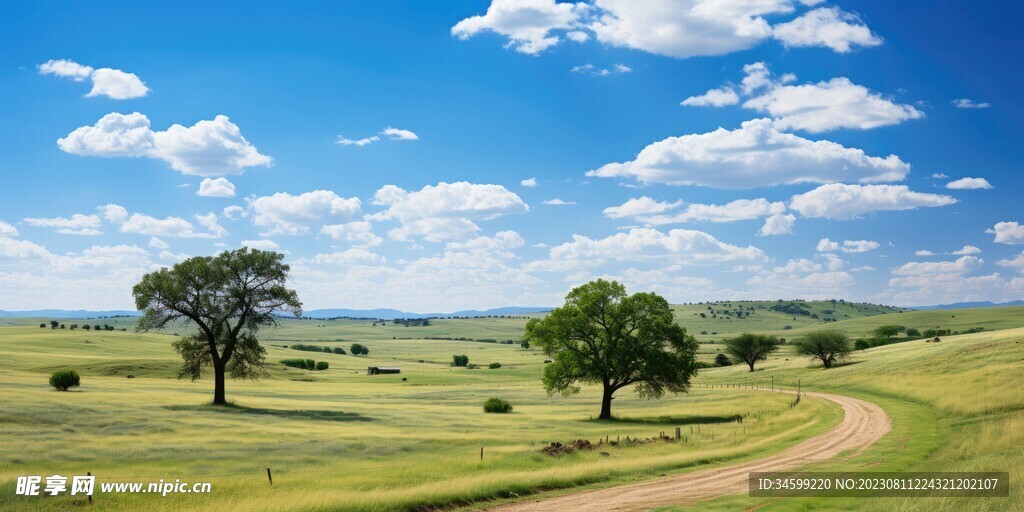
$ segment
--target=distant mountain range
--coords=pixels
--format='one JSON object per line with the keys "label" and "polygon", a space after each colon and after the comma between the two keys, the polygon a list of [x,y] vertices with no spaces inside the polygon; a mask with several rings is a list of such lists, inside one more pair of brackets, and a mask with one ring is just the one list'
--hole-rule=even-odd
{"label": "distant mountain range", "polygon": [[949,304],[926,306],[915,306],[910,309],[918,310],[936,310],[953,309],[976,308],[1000,306],[1020,306],[1024,305],[1024,300],[1016,300],[1014,301],[995,303],[990,301],[976,302],[962,302]]}
{"label": "distant mountain range", "polygon": [[[392,320],[398,318],[437,318],[517,315],[549,311],[553,308],[543,307],[504,307],[486,310],[467,310],[448,313],[413,313],[392,309],[373,309],[369,310],[349,309],[317,309],[304,312],[304,317],[321,319],[326,318],[346,317],[355,318],[369,318],[385,320]],[[95,311],[81,310],[49,310],[6,311],[0,310],[0,317],[45,318],[59,319],[78,318],[91,318],[121,316],[128,316],[137,317],[142,315],[137,311],[121,310]]]}

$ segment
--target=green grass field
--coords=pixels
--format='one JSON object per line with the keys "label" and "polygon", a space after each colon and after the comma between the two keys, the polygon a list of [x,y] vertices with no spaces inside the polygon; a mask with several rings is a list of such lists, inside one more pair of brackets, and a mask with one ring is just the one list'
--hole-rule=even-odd
{"label": "green grass field", "polygon": [[[595,422],[600,394],[591,388],[572,398],[547,397],[540,383],[544,354],[509,344],[431,339],[445,337],[518,341],[526,320],[519,318],[437,320],[425,328],[351,320],[287,320],[261,337],[268,350],[268,376],[257,382],[228,382],[229,409],[209,406],[213,384],[208,379],[192,382],[175,378],[181,360],[170,347],[175,333],[96,332],[40,329],[38,319],[9,320],[0,332],[0,510],[62,510],[82,503],[78,498],[13,497],[17,476],[94,473],[102,481],[180,480],[213,483],[211,495],[98,494],[95,505],[106,510],[391,510],[466,505],[544,490],[567,492],[575,486],[603,486],[766,455],[823,432],[840,420],[838,406],[810,399],[791,409],[789,396],[749,390],[696,388],[687,394],[646,402],[623,389],[615,401],[616,422]],[[856,352],[849,364],[826,371],[786,347],[752,373],[739,366],[701,370],[697,383],[802,383],[805,388],[849,394],[879,403],[893,418],[893,432],[853,460],[823,464],[822,469],[933,470],[1010,470],[1012,481],[1020,481],[1024,442],[1024,394],[1020,393],[1024,329],[946,337],[942,343],[907,342]],[[765,303],[739,303],[756,308],[750,317],[718,321],[718,333],[785,331],[787,338],[820,327],[841,328],[856,336],[888,322],[914,327],[1005,329],[1024,326],[1024,308],[913,312],[844,304],[850,318],[827,323],[820,319],[831,303],[809,303],[819,319],[785,316]],[[737,495],[702,504],[717,510],[758,508],[776,510],[848,508],[868,510],[939,509],[1024,509],[1020,490],[1009,499],[758,500]],[[607,447],[555,458],[538,453],[550,441],[653,436],[682,427],[687,443],[658,442],[629,448]],[[283,348],[295,343],[348,347],[355,341],[370,347],[370,356],[335,355]],[[56,392],[46,384],[50,371],[72,367],[82,374],[82,387],[67,393]],[[707,305],[677,306],[677,319],[693,333],[708,328],[696,320]],[[287,368],[278,362],[289,357],[330,362],[330,369],[317,372]],[[484,414],[481,403],[493,396],[510,400],[516,408],[510,415]],[[402,375],[366,376],[366,366],[401,366]],[[454,354],[466,354],[479,370],[448,366]],[[101,319],[87,322],[130,327],[134,319]],[[701,359],[713,357],[721,345],[702,344]],[[267,484],[266,467],[273,468],[274,486]],[[721,421],[744,414],[743,423]]]}

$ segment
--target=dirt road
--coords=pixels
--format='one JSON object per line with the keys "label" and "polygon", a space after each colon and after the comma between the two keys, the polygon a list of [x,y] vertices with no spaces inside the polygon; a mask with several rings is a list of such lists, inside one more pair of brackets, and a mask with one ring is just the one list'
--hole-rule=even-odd
{"label": "dirt road", "polygon": [[835,402],[844,409],[844,417],[839,425],[825,433],[806,440],[775,455],[731,466],[691,472],[628,485],[579,492],[547,499],[514,503],[487,509],[494,512],[573,511],[640,511],[662,506],[685,503],[729,494],[746,493],[748,489],[748,473],[794,469],[809,463],[829,459],[851,450],[858,453],[879,439],[890,430],[890,420],[881,408],[869,402],[845,396],[805,391],[804,396],[811,396]]}

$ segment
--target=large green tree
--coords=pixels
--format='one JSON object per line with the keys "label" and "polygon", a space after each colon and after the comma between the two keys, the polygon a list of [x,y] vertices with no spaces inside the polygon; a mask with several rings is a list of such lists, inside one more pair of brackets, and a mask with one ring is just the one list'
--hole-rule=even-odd
{"label": "large green tree", "polygon": [[204,367],[212,368],[215,381],[213,404],[226,404],[225,377],[256,379],[263,375],[264,349],[255,337],[261,326],[277,324],[277,315],[288,313],[301,317],[302,305],[295,291],[286,286],[290,267],[282,262],[283,254],[243,248],[209,257],[193,257],[174,265],[145,275],[133,289],[136,307],[145,313],[137,325],[140,330],[160,329],[172,323],[181,322],[196,328],[196,333],[181,338],[173,344],[185,362],[178,377],[199,378]]}
{"label": "large green tree", "polygon": [[531,344],[540,346],[553,361],[545,367],[543,382],[548,393],[574,394],[580,391],[579,383],[598,383],[604,386],[599,419],[611,419],[611,400],[617,390],[632,385],[640,396],[646,398],[659,398],[666,392],[687,392],[691,378],[697,371],[696,359],[697,343],[683,328],[674,322],[672,310],[665,299],[654,293],[637,293],[629,296],[622,285],[614,281],[597,280],[577,287],[567,295],[565,304],[544,317],[529,320],[525,337]]}
{"label": "large green tree", "polygon": [[820,360],[826,369],[831,368],[836,362],[847,358],[852,350],[848,336],[840,331],[826,330],[809,333],[796,342],[796,350],[798,354],[809,356]]}
{"label": "large green tree", "polygon": [[755,363],[766,359],[773,352],[778,348],[780,342],[778,338],[774,336],[759,334],[744,333],[740,335],[725,341],[726,351],[734,358],[747,364],[751,372],[754,372]]}

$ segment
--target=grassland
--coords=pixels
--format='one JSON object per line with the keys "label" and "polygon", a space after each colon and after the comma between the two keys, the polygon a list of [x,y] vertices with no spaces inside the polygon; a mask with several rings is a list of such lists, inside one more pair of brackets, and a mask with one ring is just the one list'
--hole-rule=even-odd
{"label": "grassland", "polygon": [[[396,510],[512,497],[540,490],[605,485],[766,455],[824,431],[840,419],[836,406],[813,399],[790,409],[791,397],[745,389],[703,387],[708,384],[776,383],[857,396],[882,405],[893,419],[893,432],[857,458],[821,465],[822,469],[923,470],[1009,470],[1017,483],[1024,458],[1023,329],[946,337],[938,344],[915,341],[856,352],[849,364],[826,371],[784,348],[751,374],[739,366],[702,370],[691,393],[648,402],[621,391],[613,410],[622,421],[594,422],[599,394],[592,388],[573,398],[547,397],[539,383],[544,355],[515,345],[425,338],[520,339],[524,318],[434,320],[428,328],[350,320],[291,320],[265,333],[269,375],[259,382],[229,382],[228,393],[235,406],[227,409],[208,407],[212,382],[175,379],[180,360],[170,347],[174,334],[40,329],[35,319],[0,328],[0,510],[58,510],[80,503],[69,498],[14,498],[16,476],[94,473],[103,481],[177,479],[214,483],[211,495],[101,495],[95,505],[108,510],[179,510],[217,508],[228,510]],[[1021,492],[1013,487],[1012,499],[759,500],[735,495],[700,505],[715,510],[910,509],[1024,509]],[[888,322],[921,328],[1006,328],[1024,326],[1024,308],[988,308],[975,310],[873,313],[826,324],[858,335]],[[682,425],[688,442],[609,448],[555,458],[537,453],[549,441],[650,436]],[[784,332],[789,338],[827,323],[812,318],[800,323],[769,310],[760,315],[741,319],[719,320],[720,332]],[[83,374],[83,387],[67,394],[50,390],[45,382],[50,371],[71,367]],[[347,347],[357,341],[371,348],[367,357],[297,351],[283,346],[296,343]],[[328,361],[331,369],[317,372],[286,368],[277,361],[297,357]],[[483,414],[481,404],[492,395],[512,401],[516,409],[509,415]],[[679,306],[677,318],[693,333],[704,329],[693,314],[708,305]],[[368,377],[364,371],[370,365],[401,366],[403,374]],[[450,368],[453,354],[466,354],[480,369]],[[128,327],[133,319],[102,319],[88,322]],[[714,355],[719,345],[703,344],[702,359]],[[743,424],[720,421],[738,414],[747,416]],[[267,485],[265,468],[273,468],[274,486]],[[832,309],[831,303],[815,303],[817,310]],[[485,369],[490,362],[502,362],[502,369]],[[689,434],[689,427],[700,424],[700,434]]]}

